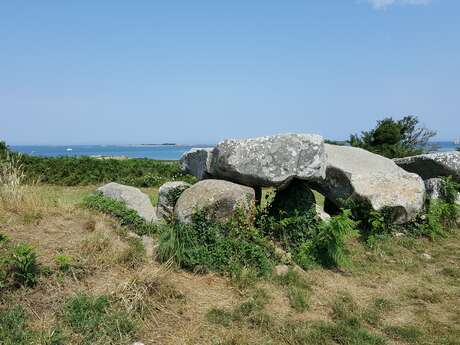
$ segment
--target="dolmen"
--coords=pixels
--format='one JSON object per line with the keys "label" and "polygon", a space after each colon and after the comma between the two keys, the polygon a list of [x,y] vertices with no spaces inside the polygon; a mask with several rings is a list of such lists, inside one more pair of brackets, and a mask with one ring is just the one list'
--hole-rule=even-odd
{"label": "dolmen", "polygon": [[[200,180],[224,180],[254,189],[257,196],[257,190],[263,187],[273,187],[282,195],[300,195],[298,193],[280,193],[293,183],[290,189],[301,190],[315,189],[325,195],[327,202],[334,204],[338,208],[347,206],[350,201],[364,202],[376,211],[384,211],[389,214],[393,223],[400,224],[410,221],[423,209],[425,197],[425,183],[419,175],[404,170],[391,160],[358,148],[326,144],[321,136],[314,134],[282,134],[248,139],[231,139],[220,142],[212,149],[194,149],[181,156],[181,165],[185,172],[193,174]],[[306,200],[312,200],[311,195],[298,200],[299,205],[307,205]],[[297,200],[285,204],[295,208]],[[187,198],[194,190],[188,189]],[[177,203],[181,202],[182,194]],[[197,203],[197,210],[201,206]]]}

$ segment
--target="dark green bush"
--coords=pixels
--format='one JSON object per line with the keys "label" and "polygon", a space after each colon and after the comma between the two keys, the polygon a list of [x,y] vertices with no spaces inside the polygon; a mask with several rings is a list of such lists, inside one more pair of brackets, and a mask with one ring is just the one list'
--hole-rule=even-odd
{"label": "dark green bush", "polygon": [[241,221],[233,221],[223,224],[209,219],[203,214],[196,214],[193,224],[173,224],[163,229],[160,238],[158,252],[159,259],[164,262],[172,258],[183,268],[196,271],[213,271],[234,273],[246,267],[254,268],[259,275],[266,275],[271,272],[273,265],[273,252],[258,230],[245,224]]}
{"label": "dark green bush", "polygon": [[328,266],[341,266],[347,263],[346,254],[345,241],[349,238],[357,234],[356,228],[357,223],[351,219],[351,212],[346,210],[339,215],[334,217],[328,222],[323,222],[317,219],[315,207],[303,213],[296,209],[290,216],[275,217],[263,213],[259,216],[258,225],[265,236],[280,244],[282,248],[292,253],[294,261],[303,268],[307,268],[313,264],[317,263]]}
{"label": "dark green bush", "polygon": [[0,141],[0,160],[4,159],[8,154],[11,155],[19,156],[28,182],[33,182],[38,181],[51,184],[70,186],[97,184],[107,182],[116,182],[141,187],[155,187],[160,185],[165,182],[178,179],[193,183],[197,181],[193,176],[184,174],[180,168],[179,162],[175,161],[163,161],[144,158],[135,158],[123,160],[111,159],[100,159],[88,157],[41,157],[15,153],[10,151],[8,147],[4,142]]}
{"label": "dark green bush", "polygon": [[122,225],[126,226],[139,235],[152,234],[157,232],[157,225],[147,222],[135,211],[127,207],[125,203],[112,199],[104,197],[102,194],[94,194],[84,198],[83,205],[88,208],[108,214],[118,219]]}
{"label": "dark green bush", "polygon": [[347,210],[343,210],[341,214],[333,217],[327,222],[321,222],[318,226],[314,228],[311,235],[311,239],[305,242],[296,256],[299,262],[303,262],[309,258],[328,267],[339,267],[348,265],[348,259],[346,245],[347,240],[358,235],[358,231],[356,230],[357,224],[351,217],[351,211]]}
{"label": "dark green bush", "polygon": [[359,135],[351,135],[348,143],[352,146],[359,147],[367,150],[390,158],[403,157],[420,154],[427,151],[427,148],[429,139],[436,135],[436,132],[420,126],[418,118],[414,116],[406,116],[399,120],[394,120],[390,117],[379,121],[374,129],[368,131],[364,131]]}
{"label": "dark green bush", "polygon": [[195,180],[192,176],[183,174],[180,169],[179,163],[170,161],[160,161],[148,159],[128,159],[124,160],[108,159],[99,159],[87,157],[39,157],[24,155],[21,157],[25,173],[29,181],[38,181],[51,184],[72,186],[79,185],[86,185],[107,182],[116,182],[141,187],[151,187],[158,186],[167,181],[179,179],[194,182]]}

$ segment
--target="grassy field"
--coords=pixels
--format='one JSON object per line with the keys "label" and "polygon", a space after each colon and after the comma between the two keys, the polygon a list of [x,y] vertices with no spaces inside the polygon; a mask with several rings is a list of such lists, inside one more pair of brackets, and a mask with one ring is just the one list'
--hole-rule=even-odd
{"label": "grassy field", "polygon": [[[351,266],[346,270],[332,270],[319,267],[303,272],[291,271],[286,277],[249,281],[244,284],[216,274],[195,274],[182,271],[168,263],[162,265],[147,257],[141,241],[131,236],[114,219],[78,206],[84,197],[94,190],[95,186],[75,187],[25,186],[21,200],[3,200],[0,206],[0,234],[10,237],[9,247],[23,242],[30,244],[37,255],[37,263],[42,272],[34,286],[11,288],[0,291],[0,344],[132,344],[135,340],[147,344],[452,344],[460,344],[460,232],[454,232],[447,237],[434,241],[403,236],[383,238],[372,249],[355,239],[347,244],[351,250]],[[145,189],[155,201],[156,189]]]}

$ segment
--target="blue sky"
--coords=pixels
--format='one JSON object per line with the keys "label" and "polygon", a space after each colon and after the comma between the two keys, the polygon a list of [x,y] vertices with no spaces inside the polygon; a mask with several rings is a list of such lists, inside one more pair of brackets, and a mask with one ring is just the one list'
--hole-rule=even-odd
{"label": "blue sky", "polygon": [[318,0],[146,1],[85,0],[73,1],[0,1],[0,137],[12,144],[100,144],[153,143],[169,141],[181,143],[212,143],[228,137],[246,137],[286,132],[318,133],[333,139],[346,139],[348,135],[374,126],[376,120],[386,116],[400,117],[407,114],[417,115],[426,126],[438,130],[438,139],[452,140],[460,135],[460,0]]}

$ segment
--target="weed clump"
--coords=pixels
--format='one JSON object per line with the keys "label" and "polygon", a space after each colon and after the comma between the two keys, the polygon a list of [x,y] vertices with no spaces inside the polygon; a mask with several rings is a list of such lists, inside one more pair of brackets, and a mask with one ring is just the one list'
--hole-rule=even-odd
{"label": "weed clump", "polygon": [[273,324],[270,316],[264,312],[264,307],[269,301],[269,297],[265,291],[261,289],[257,289],[254,294],[245,301],[235,307],[231,310],[227,310],[218,308],[211,308],[207,314],[207,320],[212,323],[219,324],[225,327],[229,327],[232,323],[237,322],[243,323],[247,321],[251,326],[260,328],[267,329]]}
{"label": "weed clump", "polygon": [[248,225],[244,221],[232,220],[223,224],[207,218],[205,214],[201,213],[195,215],[193,224],[182,224],[176,223],[164,228],[160,236],[158,251],[158,257],[160,261],[165,262],[172,258],[177,264],[183,268],[197,272],[215,271],[235,274],[247,267],[254,268],[258,276],[270,275],[274,262],[274,253],[268,242],[257,229]]}
{"label": "weed clump", "polygon": [[110,303],[109,299],[105,295],[98,296],[94,296],[81,293],[68,299],[65,304],[63,310],[63,317],[65,325],[69,327],[73,332],[79,335],[81,339],[80,344],[106,343],[107,344],[124,344],[131,340],[136,330],[137,326],[135,320],[129,315]]}
{"label": "weed clump", "polygon": [[289,300],[290,306],[297,312],[301,313],[308,309],[309,305],[308,301],[310,286],[308,282],[296,271],[289,269],[287,273],[276,277],[275,280],[278,284],[286,288],[287,288],[287,296]]}
{"label": "weed clump", "polygon": [[301,212],[298,209],[289,216],[282,216],[276,217],[265,214],[260,216],[258,225],[266,236],[278,243],[286,250],[292,253],[294,261],[303,268],[308,268],[316,263],[330,267],[337,267],[347,265],[348,261],[347,256],[347,252],[345,244],[347,240],[357,235],[356,222],[352,220],[350,211],[344,209],[341,214],[331,218],[327,223],[317,219],[315,207],[309,210]]}
{"label": "weed clump", "polygon": [[33,248],[29,244],[22,243],[12,246],[8,240],[5,239],[0,242],[0,289],[10,286],[14,286],[19,287],[19,286],[32,287],[36,285],[38,281],[38,277],[40,273],[40,269],[37,260],[37,256]]}
{"label": "weed clump", "polygon": [[26,345],[30,344],[32,339],[33,335],[26,327],[26,317],[24,309],[20,306],[16,306],[15,308],[3,310],[0,310],[0,344],[9,345]]}

